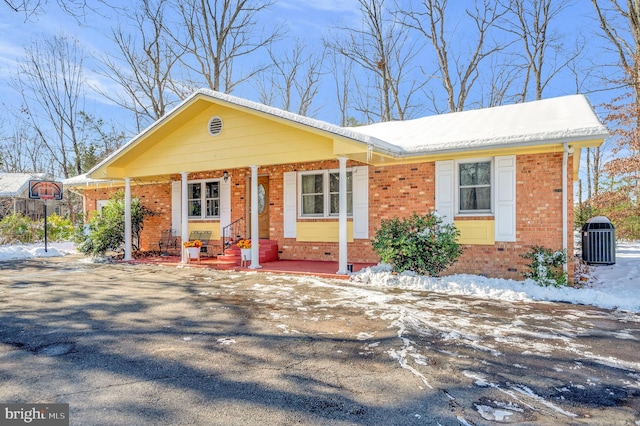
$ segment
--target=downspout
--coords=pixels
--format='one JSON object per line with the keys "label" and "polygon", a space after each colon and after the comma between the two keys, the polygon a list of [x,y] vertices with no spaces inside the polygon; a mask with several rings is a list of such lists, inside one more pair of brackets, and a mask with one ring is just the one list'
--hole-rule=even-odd
{"label": "downspout", "polygon": [[[568,181],[567,177],[568,155],[568,142],[564,142],[563,147],[562,177],[562,244],[563,250],[567,251],[568,247],[568,240],[567,236],[568,232],[568,220],[567,209],[568,205],[567,200],[567,189]],[[568,258],[563,265],[563,271],[566,272],[568,271]]]}

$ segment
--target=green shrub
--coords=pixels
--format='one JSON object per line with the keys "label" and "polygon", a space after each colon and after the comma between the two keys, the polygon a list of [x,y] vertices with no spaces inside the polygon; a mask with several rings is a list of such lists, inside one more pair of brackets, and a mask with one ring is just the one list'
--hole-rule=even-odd
{"label": "green shrub", "polygon": [[524,258],[532,261],[527,265],[531,270],[523,274],[525,278],[532,279],[537,282],[540,286],[547,286],[562,287],[568,283],[568,276],[567,272],[563,270],[563,266],[566,262],[566,250],[554,251],[550,249],[539,246],[533,246],[530,252],[520,255]]}
{"label": "green shrub", "polygon": [[[97,214],[92,217],[86,227],[76,233],[77,250],[88,255],[104,255],[107,251],[123,252],[125,239],[125,219],[124,196],[123,190],[114,193],[109,201],[102,210],[101,214]],[[154,214],[151,210],[146,207],[142,206],[139,199],[133,198],[131,205],[132,233],[132,243],[134,252],[140,249],[140,234],[143,229],[143,223],[145,218]]]}
{"label": "green shrub", "polygon": [[[47,237],[48,241],[67,241],[71,239],[74,233],[74,227],[70,219],[58,215],[54,213],[47,217]],[[44,240],[44,219],[40,219],[38,226],[38,236],[39,240]]]}
{"label": "green shrub", "polygon": [[0,222],[0,244],[26,244],[35,242],[38,236],[40,230],[37,228],[41,227],[37,222],[35,223],[28,217],[20,213],[5,216]]}
{"label": "green shrub", "polygon": [[380,258],[382,262],[390,264],[395,272],[412,271],[422,275],[438,276],[441,272],[456,262],[463,250],[457,241],[460,232],[451,224],[442,225],[442,220],[435,212],[421,216],[414,212],[409,218],[401,219],[395,218],[383,221],[372,242],[373,249]]}

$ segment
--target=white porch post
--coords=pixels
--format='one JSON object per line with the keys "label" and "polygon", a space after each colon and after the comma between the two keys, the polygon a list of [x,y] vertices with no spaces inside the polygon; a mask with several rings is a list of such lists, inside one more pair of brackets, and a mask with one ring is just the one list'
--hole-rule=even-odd
{"label": "white porch post", "polygon": [[131,204],[131,189],[130,178],[125,178],[125,194],[124,198],[125,218],[125,224],[124,228],[125,234],[125,249],[124,260],[127,261],[132,259],[132,227]]}
{"label": "white porch post", "polygon": [[347,242],[347,174],[346,169],[347,157],[339,157],[339,220],[339,262],[337,274],[347,274],[347,263],[348,259]]}
{"label": "white porch post", "polygon": [[251,262],[250,269],[257,269],[261,268],[259,261],[259,234],[258,201],[258,165],[251,165],[251,207],[250,205],[251,213]]}
{"label": "white porch post", "polygon": [[[181,239],[183,243],[188,241],[188,172],[181,172],[181,235]],[[182,245],[181,250],[181,263],[186,263],[187,261],[186,251]]]}

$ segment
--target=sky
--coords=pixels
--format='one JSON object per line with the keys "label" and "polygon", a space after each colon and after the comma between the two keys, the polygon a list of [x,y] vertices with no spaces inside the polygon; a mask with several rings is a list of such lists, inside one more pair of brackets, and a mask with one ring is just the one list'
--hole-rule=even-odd
{"label": "sky", "polygon": [[[4,103],[15,101],[15,93],[10,88],[8,80],[17,73],[17,62],[24,52],[24,48],[33,41],[62,33],[79,38],[89,54],[99,55],[113,49],[109,36],[111,25],[121,21],[111,12],[106,12],[104,6],[95,12],[89,13],[80,21],[61,11],[55,0],[44,2],[42,13],[25,18],[22,14],[13,14],[4,3],[0,6],[0,35],[0,100]],[[356,26],[360,18],[357,0],[306,0],[277,0],[272,7],[264,16],[282,23],[282,27],[288,29],[287,39],[304,39],[306,43],[319,48],[323,37],[327,38],[335,26]],[[578,2],[572,9],[561,15],[558,25],[568,32],[584,31],[586,27],[593,27],[591,6],[586,2]],[[94,86],[111,93],[118,90],[114,83],[99,72],[99,66],[90,58],[86,59],[85,76]],[[333,87],[325,87],[320,95],[322,99],[318,102],[319,114],[316,118],[338,124],[339,118],[333,106]],[[575,87],[570,76],[553,80],[544,97],[558,96],[575,93]],[[89,100],[88,110],[96,109],[108,116],[117,116],[119,111],[107,100],[96,93],[87,93]],[[254,90],[249,86],[239,87],[235,95],[257,101]],[[461,6],[467,3],[449,2],[450,16],[464,16]],[[584,87],[584,92],[589,92],[590,100],[597,106],[601,101],[600,92],[591,87]],[[458,34],[465,30],[455,25],[451,19],[451,30]],[[116,0],[109,3],[129,5],[128,1]],[[598,39],[594,37],[588,42],[592,45],[598,44]],[[457,39],[451,50],[459,48]],[[430,111],[424,111],[421,115],[427,115]],[[421,55],[427,55],[423,49]],[[88,2],[93,5],[98,2]]]}
{"label": "sky", "polygon": [[[409,290],[429,291],[438,293],[474,297],[482,299],[526,302],[535,301],[563,302],[640,313],[640,241],[634,242],[618,241],[616,249],[616,263],[612,265],[591,265],[583,276],[583,288],[559,287],[541,287],[531,280],[518,281],[514,280],[494,279],[473,275],[454,275],[446,277],[435,278],[406,273],[398,275],[392,274],[388,265],[379,265],[356,272],[350,278],[353,283],[366,286],[387,288],[392,287]],[[16,245],[0,245],[0,262],[34,258],[57,257],[77,253],[73,243],[49,243],[46,253],[44,244]],[[80,262],[94,261],[90,258],[80,258]]]}
{"label": "sky", "polygon": [[[119,21],[112,12],[108,15],[101,9],[88,14],[80,21],[61,11],[56,0],[43,1],[43,10],[41,14],[27,17],[11,12],[5,3],[0,3],[0,102],[5,110],[19,110],[20,100],[11,86],[11,80],[17,74],[19,58],[24,54],[24,48],[35,40],[41,40],[61,33],[78,38],[91,56],[110,52],[113,48],[109,39],[110,26]],[[303,39],[312,48],[320,49],[322,37],[328,37],[330,27],[355,25],[359,20],[358,0],[275,0],[272,8],[265,17],[281,22],[283,28],[288,28],[287,38],[292,40],[298,38]],[[569,34],[582,34],[587,40],[590,48],[603,44],[602,38],[595,35],[597,28],[589,1],[575,2],[570,10],[565,11],[556,25]],[[123,128],[128,139],[135,135],[135,125],[130,115],[96,92],[89,90],[83,110]],[[325,82],[312,109],[312,117],[339,125],[340,118],[335,101],[333,82]],[[117,93],[120,89],[99,70],[100,66],[89,56],[85,63],[84,75],[92,86],[109,93]],[[547,98],[575,93],[575,85],[570,72],[566,71],[562,77],[554,79],[544,93]],[[611,94],[594,85],[587,85],[582,88],[600,117],[605,116],[601,105]],[[231,94],[259,102],[255,88],[245,84]],[[451,16],[463,16],[466,2],[449,2]],[[433,114],[426,101],[417,107],[422,109],[418,116]],[[463,23],[452,24],[452,31],[459,33],[465,30]],[[130,5],[127,0],[112,0],[110,4]],[[464,41],[456,40],[451,49],[460,48]],[[594,68],[593,73],[605,72],[601,68]],[[5,114],[4,122],[8,122],[9,114]],[[422,76],[430,70],[421,70]],[[0,128],[4,121],[0,118]],[[101,3],[88,2],[93,5]],[[406,3],[410,0],[400,0]],[[431,66],[436,66],[433,60]]]}
{"label": "sky", "polygon": [[[78,38],[90,54],[99,55],[112,50],[112,43],[109,39],[110,25],[118,21],[110,15],[105,17],[98,13],[89,13],[81,22],[60,10],[55,0],[50,0],[44,4],[42,13],[25,18],[22,14],[12,14],[6,5],[0,2],[0,103],[14,104],[16,97],[10,82],[17,72],[19,58],[24,55],[24,50],[32,41],[63,33]],[[330,0],[278,0],[269,14],[289,29],[289,36],[305,38],[310,34],[318,34],[330,26],[357,20],[358,15],[357,0],[344,0],[337,2]],[[85,76],[93,86],[110,93],[120,89],[99,70],[99,65],[89,57],[84,70]],[[108,118],[113,116],[118,122],[123,112],[98,93],[88,92],[88,100],[87,111],[98,111]],[[131,4],[125,0],[114,0],[111,4]],[[244,93],[233,93],[239,96],[250,96],[246,88]],[[96,1],[88,3],[95,5]]]}

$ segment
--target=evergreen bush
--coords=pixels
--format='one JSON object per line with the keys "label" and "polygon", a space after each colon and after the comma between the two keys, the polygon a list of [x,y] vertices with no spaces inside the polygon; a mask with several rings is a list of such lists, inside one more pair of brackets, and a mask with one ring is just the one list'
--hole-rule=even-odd
{"label": "evergreen bush", "polygon": [[566,262],[567,258],[565,250],[554,251],[548,248],[534,245],[530,251],[521,255],[524,258],[532,261],[527,265],[530,271],[523,274],[525,278],[532,279],[541,286],[547,286],[562,287],[568,283],[568,276],[567,272],[563,270],[563,266]]}
{"label": "evergreen bush", "polygon": [[38,233],[38,224],[33,222],[29,217],[25,216],[20,213],[16,213],[4,217],[0,222],[0,244],[26,244],[34,242],[36,240]]}
{"label": "evergreen bush", "polygon": [[422,275],[438,276],[444,270],[455,263],[462,253],[462,248],[457,241],[460,232],[451,224],[443,224],[440,216],[433,212],[422,216],[414,212],[411,216],[403,219],[395,218],[383,221],[372,242],[373,249],[380,258],[382,262],[390,264],[395,272],[412,271]]}
{"label": "evergreen bush", "polygon": [[[0,244],[29,244],[38,242],[44,240],[44,219],[34,221],[31,218],[20,213],[10,215],[6,216],[0,220]],[[69,219],[53,213],[47,217],[47,239],[50,241],[66,241],[70,240],[74,232],[74,227],[72,223]]]}
{"label": "evergreen bush", "polygon": [[[70,219],[53,213],[53,214],[47,216],[47,241],[68,241],[74,236],[74,226]],[[44,219],[40,219],[37,228],[39,240],[44,240]]]}
{"label": "evergreen bush", "polygon": [[[109,201],[103,208],[100,214],[95,214],[84,228],[76,232],[77,249],[81,252],[88,255],[103,255],[110,251],[124,253],[125,231],[124,191],[118,191],[112,195]],[[133,251],[139,250],[140,242],[140,236],[145,218],[154,214],[151,210],[141,204],[139,199],[133,198],[131,204],[132,238]]]}

